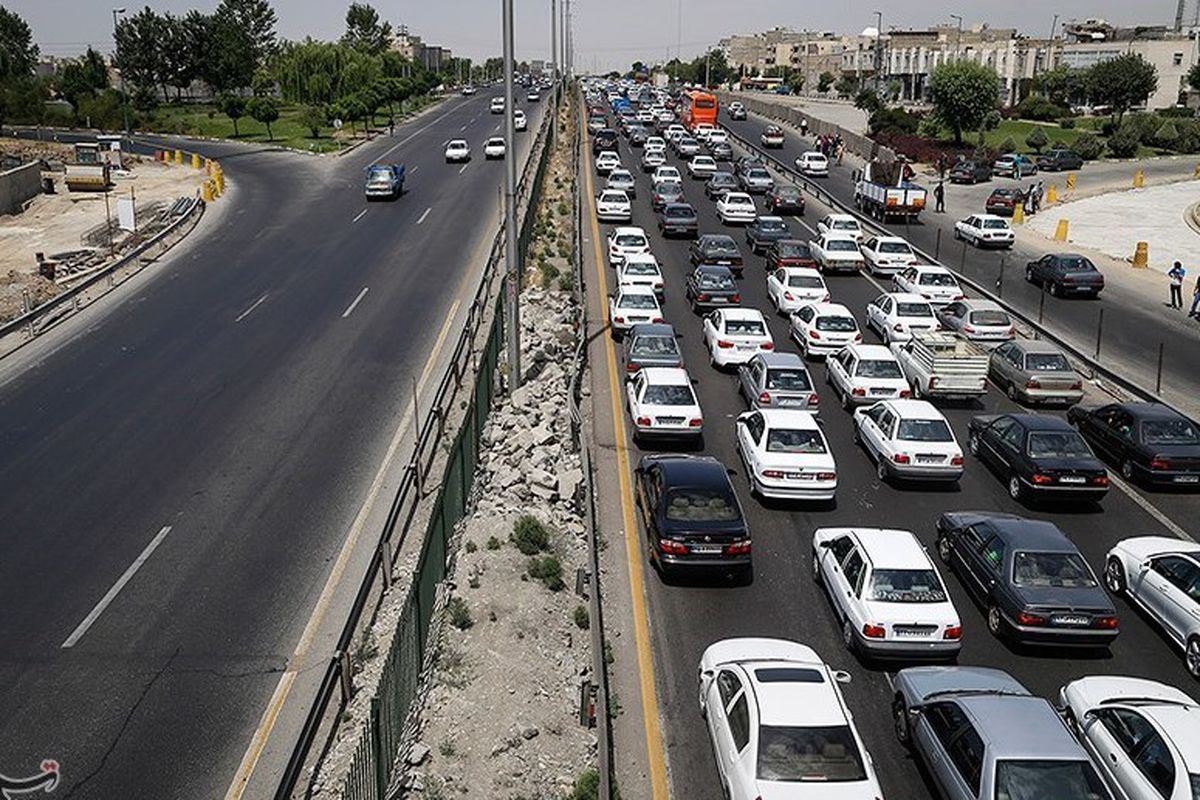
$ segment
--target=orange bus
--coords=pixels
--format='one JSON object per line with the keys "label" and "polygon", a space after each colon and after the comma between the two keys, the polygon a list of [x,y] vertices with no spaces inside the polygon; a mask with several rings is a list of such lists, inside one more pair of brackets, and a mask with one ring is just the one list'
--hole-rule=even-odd
{"label": "orange bus", "polygon": [[712,94],[702,91],[694,90],[686,93],[682,99],[682,124],[690,130],[694,130],[697,125],[705,123],[715,126],[717,122],[718,108],[717,98]]}

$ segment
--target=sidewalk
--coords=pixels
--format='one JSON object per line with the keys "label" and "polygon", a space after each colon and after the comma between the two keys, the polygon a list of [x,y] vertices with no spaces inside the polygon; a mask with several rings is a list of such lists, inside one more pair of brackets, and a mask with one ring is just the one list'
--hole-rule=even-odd
{"label": "sidewalk", "polygon": [[827,101],[792,95],[779,95],[767,92],[748,92],[741,93],[765,102],[774,103],[788,107],[800,109],[814,117],[839,126],[856,133],[865,134],[867,130],[867,114],[847,101]]}

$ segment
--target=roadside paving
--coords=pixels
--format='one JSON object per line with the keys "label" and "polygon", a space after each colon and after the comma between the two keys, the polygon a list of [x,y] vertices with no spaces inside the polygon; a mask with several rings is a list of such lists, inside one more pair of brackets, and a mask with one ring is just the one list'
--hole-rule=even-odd
{"label": "roadside paving", "polygon": [[849,101],[841,102],[834,100],[815,99],[810,97],[793,95],[779,95],[767,92],[745,92],[740,94],[770,103],[774,103],[801,110],[813,117],[839,126],[853,132],[866,135],[868,115]]}

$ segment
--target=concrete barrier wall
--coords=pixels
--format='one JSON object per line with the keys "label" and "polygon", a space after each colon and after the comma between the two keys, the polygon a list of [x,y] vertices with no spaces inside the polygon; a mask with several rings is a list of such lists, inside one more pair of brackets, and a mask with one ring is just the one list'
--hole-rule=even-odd
{"label": "concrete barrier wall", "polygon": [[865,136],[824,120],[812,116],[799,109],[779,103],[773,103],[739,93],[719,91],[716,94],[721,105],[726,107],[731,102],[739,100],[749,112],[777,120],[799,130],[801,120],[807,120],[809,135],[816,136],[824,134],[833,136],[840,135],[845,143],[847,152],[868,160],[877,156],[885,161],[894,159],[894,153]]}
{"label": "concrete barrier wall", "polygon": [[39,162],[32,162],[16,168],[0,173],[0,215],[20,213],[24,203],[37,195],[41,192],[41,166]]}

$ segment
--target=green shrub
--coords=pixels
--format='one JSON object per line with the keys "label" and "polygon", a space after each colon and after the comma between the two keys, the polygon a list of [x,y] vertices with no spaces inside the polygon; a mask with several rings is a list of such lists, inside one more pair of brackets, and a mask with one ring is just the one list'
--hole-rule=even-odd
{"label": "green shrub", "polygon": [[578,628],[585,630],[590,629],[590,615],[588,609],[585,605],[580,604],[575,607],[574,614],[574,622]]}
{"label": "green shrub", "polygon": [[1086,160],[1093,160],[1099,158],[1103,152],[1104,146],[1103,142],[1095,135],[1089,132],[1085,132],[1080,134],[1071,145],[1071,149],[1081,157]]}
{"label": "green shrub", "polygon": [[574,272],[566,272],[559,275],[558,285],[561,290],[565,292],[571,292],[575,291],[576,279]]}
{"label": "green shrub", "polygon": [[986,114],[983,119],[982,126],[984,130],[993,130],[998,128],[1003,118],[998,110],[993,109]]}
{"label": "green shrub", "polygon": [[551,288],[560,275],[559,270],[552,264],[545,262],[540,265],[542,280],[542,288],[547,290]]}
{"label": "green shrub", "polygon": [[556,555],[547,555],[542,557],[535,557],[530,559],[527,572],[531,578],[541,580],[546,587],[552,591],[559,591],[565,587],[562,577],[562,566]]}
{"label": "green shrub", "polygon": [[1107,146],[1110,153],[1117,158],[1131,158],[1136,154],[1141,143],[1138,134],[1134,128],[1122,126],[1123,127],[1107,140]]}
{"label": "green shrub", "polygon": [[1017,148],[1016,143],[1011,136],[1010,136],[1003,140],[999,146],[1000,152],[1006,154],[1015,152]]}
{"label": "green shrub", "polygon": [[1025,139],[1026,145],[1039,153],[1048,144],[1049,140],[1047,135],[1041,126],[1034,126]]}
{"label": "green shrub", "polygon": [[498,550],[502,547],[502,543],[496,536],[490,536],[486,545],[487,549],[493,551]]}
{"label": "green shrub", "polygon": [[1173,149],[1180,137],[1180,133],[1177,126],[1169,117],[1160,126],[1156,131],[1153,138],[1153,143],[1157,146],[1169,149]]}
{"label": "green shrub", "polygon": [[[575,781],[572,791],[567,800],[599,800],[600,775],[597,770],[589,768],[580,774]],[[610,783],[610,788],[612,800],[620,800],[620,794],[614,778]]]}
{"label": "green shrub", "polygon": [[1170,108],[1161,109],[1156,112],[1160,117],[1169,118],[1178,118],[1189,119],[1193,118],[1197,115],[1194,110],[1185,106],[1175,106]]}
{"label": "green shrub", "polygon": [[517,520],[511,535],[511,539],[523,555],[533,555],[548,549],[550,538],[549,530],[535,517],[528,515],[524,515]]}
{"label": "green shrub", "polygon": [[1051,121],[1069,114],[1070,109],[1055,103],[1040,95],[1030,95],[1015,106],[1013,110],[1013,115],[1022,119],[1041,121]]}
{"label": "green shrub", "polygon": [[1071,117],[1061,117],[1058,121],[1059,126],[1063,129],[1071,129],[1075,128],[1076,122],[1075,118]]}
{"label": "green shrub", "polygon": [[892,134],[909,135],[916,134],[922,121],[920,117],[900,107],[880,108],[871,114],[869,121],[869,131],[871,135],[884,134]]}
{"label": "green shrub", "polygon": [[470,612],[469,607],[465,599],[456,596],[451,598],[447,606],[447,612],[450,623],[456,628],[460,630],[466,630],[473,626],[474,622]]}
{"label": "green shrub", "polygon": [[942,129],[939,123],[930,116],[921,120],[916,131],[916,135],[928,139],[936,140],[941,138],[942,134]]}
{"label": "green shrub", "polygon": [[473,540],[468,540],[465,544],[464,548],[467,553],[473,553],[477,551],[478,547]]}

